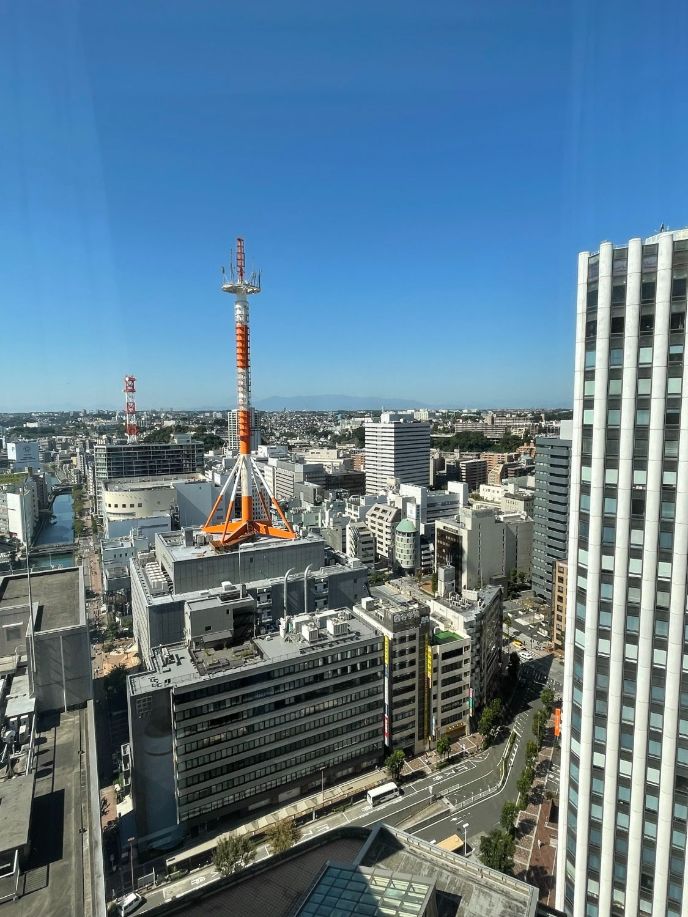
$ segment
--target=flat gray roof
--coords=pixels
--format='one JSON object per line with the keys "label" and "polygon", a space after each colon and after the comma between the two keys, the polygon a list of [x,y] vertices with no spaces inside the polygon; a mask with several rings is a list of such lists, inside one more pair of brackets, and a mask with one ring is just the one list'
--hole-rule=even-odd
{"label": "flat gray roof", "polygon": [[[81,605],[84,599],[80,589],[80,568],[75,567],[51,571],[36,572],[31,574],[31,590],[33,603],[39,605],[39,611],[36,621],[36,633],[82,624]],[[11,607],[28,605],[29,597],[27,579],[23,574],[3,578],[0,582],[0,611]]]}
{"label": "flat gray roof", "polygon": [[4,852],[13,851],[28,844],[35,775],[33,771],[28,774],[0,781],[0,818],[2,825],[2,830],[0,834],[0,851]]}

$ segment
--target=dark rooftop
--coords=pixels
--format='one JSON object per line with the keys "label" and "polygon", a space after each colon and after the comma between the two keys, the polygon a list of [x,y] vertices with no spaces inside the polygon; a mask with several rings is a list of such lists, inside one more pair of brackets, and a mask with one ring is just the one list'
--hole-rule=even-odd
{"label": "dark rooftop", "polygon": [[[31,589],[33,602],[39,606],[35,632],[57,629],[76,625],[80,623],[80,569],[75,567],[51,571],[36,572],[31,575]],[[24,574],[0,578],[0,611],[16,605],[28,605],[28,583]]]}

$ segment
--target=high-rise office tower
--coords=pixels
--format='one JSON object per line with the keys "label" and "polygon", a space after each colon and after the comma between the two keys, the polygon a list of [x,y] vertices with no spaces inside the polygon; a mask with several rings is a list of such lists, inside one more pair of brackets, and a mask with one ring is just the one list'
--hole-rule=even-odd
{"label": "high-rise office tower", "polygon": [[376,494],[386,490],[390,482],[395,479],[400,483],[405,483],[428,486],[430,473],[430,423],[414,421],[413,415],[384,412],[381,416],[380,423],[365,423],[365,456],[366,494]]}
{"label": "high-rise office tower", "polygon": [[688,647],[687,638],[688,479],[688,362],[683,361],[688,267],[688,229],[631,241],[621,248],[605,242],[597,254],[582,253],[579,258],[568,566],[568,598],[565,647],[566,669],[563,709],[561,804],[557,866],[557,906],[574,917],[650,914],[654,917],[678,917],[687,912],[686,821],[688,814]]}
{"label": "high-rise office tower", "polygon": [[571,421],[562,421],[559,437],[540,436],[536,438],[535,476],[532,579],[534,595],[551,605],[555,561],[566,559],[568,547],[569,484],[571,444]]}
{"label": "high-rise office tower", "polygon": [[[228,413],[228,447],[229,451],[236,454],[239,450],[240,435],[239,434],[239,410],[230,410]],[[258,447],[261,443],[260,429],[261,413],[250,408],[251,420],[251,452],[256,452]]]}

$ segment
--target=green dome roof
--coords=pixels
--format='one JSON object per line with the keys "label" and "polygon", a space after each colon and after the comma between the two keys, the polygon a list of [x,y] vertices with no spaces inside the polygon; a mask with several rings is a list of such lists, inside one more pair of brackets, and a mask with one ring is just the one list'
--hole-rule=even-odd
{"label": "green dome roof", "polygon": [[414,524],[411,520],[404,518],[397,524],[396,529],[397,532],[408,533],[416,533],[416,528]]}

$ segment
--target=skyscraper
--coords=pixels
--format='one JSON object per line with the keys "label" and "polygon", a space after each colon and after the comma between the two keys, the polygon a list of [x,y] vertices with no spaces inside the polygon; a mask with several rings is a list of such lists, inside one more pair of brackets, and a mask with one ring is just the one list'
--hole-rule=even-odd
{"label": "skyscraper", "polygon": [[427,422],[414,421],[413,415],[397,414],[385,412],[381,416],[380,423],[365,423],[365,452],[366,494],[376,494],[387,489],[389,482],[395,479],[400,483],[405,483],[428,486],[430,471],[430,435],[431,425]]}
{"label": "skyscraper", "polygon": [[559,437],[540,436],[536,438],[535,476],[532,580],[534,594],[551,605],[554,563],[567,557],[568,546],[569,479],[571,447],[571,421],[562,421]]}
{"label": "skyscraper", "polygon": [[687,364],[684,360],[688,229],[631,241],[621,248],[605,242],[597,254],[581,253],[579,261],[568,565],[568,592],[561,776],[562,795],[557,866],[557,907],[576,917],[647,914],[679,917],[687,908],[686,821],[688,814],[688,652],[686,624],[688,533],[688,431]]}

